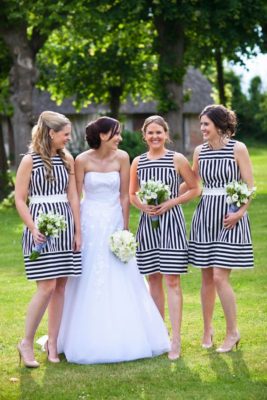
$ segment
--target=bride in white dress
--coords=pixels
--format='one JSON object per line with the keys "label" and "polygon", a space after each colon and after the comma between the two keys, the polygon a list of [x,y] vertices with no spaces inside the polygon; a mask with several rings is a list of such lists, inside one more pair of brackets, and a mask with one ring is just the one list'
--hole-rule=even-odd
{"label": "bride in white dress", "polygon": [[78,195],[84,190],[84,198],[81,205],[82,245],[82,277],[69,278],[66,289],[64,308],[58,341],[58,351],[64,353],[69,362],[84,364],[120,362],[155,356],[169,351],[170,345],[167,331],[163,321],[148,291],[144,280],[138,269],[134,258],[126,265],[113,255],[109,249],[108,242],[110,235],[119,229],[128,229],[129,209],[129,197],[128,193],[129,179],[129,158],[127,153],[117,148],[121,139],[119,121],[106,117],[102,117],[86,126],[86,138],[91,149],[79,155],[76,160],[75,165]]}

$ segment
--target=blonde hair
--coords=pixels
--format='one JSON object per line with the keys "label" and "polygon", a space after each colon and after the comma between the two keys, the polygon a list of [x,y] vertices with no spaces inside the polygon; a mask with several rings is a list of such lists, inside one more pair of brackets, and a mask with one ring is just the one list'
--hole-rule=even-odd
{"label": "blonde hair", "polygon": [[145,120],[141,130],[144,135],[146,132],[147,127],[152,123],[155,123],[159,125],[163,128],[166,133],[169,133],[169,128],[168,123],[160,116],[158,115],[154,115],[149,117]]}
{"label": "blonde hair", "polygon": [[154,115],[149,117],[144,121],[144,123],[141,129],[142,130],[143,138],[144,142],[145,140],[145,136],[147,128],[151,123],[155,123],[162,127],[167,135],[166,139],[166,143],[172,143],[172,142],[169,135],[169,128],[168,124],[163,117],[162,117],[158,115]]}
{"label": "blonde hair", "polygon": [[[52,171],[53,168],[51,160],[51,138],[49,132],[52,128],[56,133],[63,129],[66,125],[71,124],[70,120],[62,114],[55,112],[49,111],[45,111],[40,114],[37,124],[33,127],[32,132],[32,138],[29,150],[36,153],[40,155],[44,163],[45,168],[47,173],[47,179],[53,180]],[[65,167],[69,174],[71,169],[68,161],[67,160],[65,150],[60,149],[56,152],[61,158]]]}

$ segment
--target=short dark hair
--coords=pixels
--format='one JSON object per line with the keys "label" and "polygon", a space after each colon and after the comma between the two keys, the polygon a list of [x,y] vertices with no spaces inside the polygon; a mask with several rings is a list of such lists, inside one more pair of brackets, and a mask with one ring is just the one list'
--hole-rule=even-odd
{"label": "short dark hair", "polygon": [[89,146],[94,149],[98,149],[101,144],[100,133],[107,134],[110,132],[110,135],[109,140],[116,134],[120,131],[120,122],[115,119],[108,117],[101,117],[97,119],[88,123],[86,127],[86,140]]}
{"label": "short dark hair", "polygon": [[237,126],[237,118],[235,112],[229,109],[228,109],[222,105],[207,105],[200,114],[199,118],[200,118],[204,115],[206,115],[214,124],[221,132],[221,135],[224,136],[230,137],[235,135],[236,130]]}

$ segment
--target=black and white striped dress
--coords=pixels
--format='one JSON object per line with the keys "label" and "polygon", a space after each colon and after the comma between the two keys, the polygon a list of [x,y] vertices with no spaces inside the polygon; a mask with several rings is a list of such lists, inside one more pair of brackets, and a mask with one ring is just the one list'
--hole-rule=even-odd
{"label": "black and white striped dress", "polygon": [[[50,279],[67,276],[77,276],[81,274],[81,252],[73,252],[74,222],[71,208],[69,202],[53,202],[55,203],[43,202],[34,203],[29,206],[30,212],[34,221],[36,221],[40,210],[45,213],[49,212],[58,213],[64,216],[67,223],[67,229],[59,234],[59,238],[51,238],[47,243],[41,252],[40,256],[34,261],[29,261],[29,256],[33,249],[34,243],[32,235],[27,226],[24,229],[22,241],[23,243],[23,252],[27,278],[30,280],[39,280]],[[46,171],[41,157],[35,153],[31,153],[33,164],[29,188],[29,197],[39,196],[62,195],[66,194],[69,177],[62,160],[58,155],[52,158],[54,180],[50,181],[46,179]]]}
{"label": "black and white striped dress", "polygon": [[[183,213],[181,207],[177,205],[165,213],[159,216],[159,228],[153,229],[151,223],[151,217],[144,213],[141,213],[137,235],[138,246],[136,256],[139,269],[142,274],[150,275],[155,273],[170,274],[182,274],[187,272],[188,260],[188,246],[186,236],[185,223]],[[179,176],[176,172],[173,159],[174,155],[174,151],[168,151],[162,158],[155,160],[149,160],[146,153],[140,156],[137,170],[139,185],[151,179],[162,181],[165,184],[169,185],[171,192],[171,198],[177,197],[179,188]]]}
{"label": "black and white striped dress", "polygon": [[[223,226],[223,220],[228,211],[228,206],[226,202],[226,194],[219,195],[203,195],[198,205],[193,217],[191,228],[189,244],[189,263],[196,267],[204,268],[209,267],[219,267],[231,269],[245,269],[253,267],[253,252],[251,238],[249,219],[247,213],[237,223],[233,229],[225,229]],[[199,164],[199,173],[205,188],[224,188],[226,184],[230,183],[234,180],[240,180],[240,171],[234,157],[234,146],[237,141],[229,140],[227,144],[220,150],[212,150],[207,143],[203,144],[198,160]]]}

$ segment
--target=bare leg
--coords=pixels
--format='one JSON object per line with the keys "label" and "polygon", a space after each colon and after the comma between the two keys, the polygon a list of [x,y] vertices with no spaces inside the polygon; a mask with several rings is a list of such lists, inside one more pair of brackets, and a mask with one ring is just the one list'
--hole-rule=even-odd
{"label": "bare leg", "polygon": [[154,273],[156,274],[149,275],[148,278],[150,293],[162,317],[164,320],[165,312],[165,305],[164,307],[165,301],[164,291],[163,287],[162,276],[160,273]]}
{"label": "bare leg", "polygon": [[57,339],[59,331],[61,320],[63,310],[64,300],[64,293],[67,280],[67,277],[64,277],[56,279],[56,286],[54,291],[51,297],[48,307],[48,335],[49,339],[48,343],[49,353],[49,359],[53,360],[58,360],[57,347]]}
{"label": "bare leg", "polygon": [[180,284],[180,275],[165,275],[167,289],[169,312],[172,329],[172,337],[171,350],[169,353],[169,359],[175,359],[179,358],[180,354],[181,340],[180,334],[181,330],[182,312],[182,308],[183,302],[182,292]]}
{"label": "bare leg", "polygon": [[34,336],[46,309],[50,299],[55,287],[55,280],[42,280],[37,282],[37,290],[32,299],[28,307],[26,316],[25,331],[25,336],[21,342],[20,347],[23,352],[24,358],[27,358],[29,360],[34,360],[33,346]]}
{"label": "bare leg", "polygon": [[216,290],[214,281],[213,276],[213,268],[206,268],[202,270],[202,279],[201,296],[202,310],[204,326],[204,330],[202,342],[202,346],[205,348],[209,348],[212,347],[212,339],[213,333],[212,324],[212,320],[214,308],[216,296]]}
{"label": "bare leg", "polygon": [[240,338],[237,328],[236,311],[236,305],[235,296],[232,288],[229,281],[231,270],[223,268],[214,268],[214,280],[217,292],[219,296],[223,309],[226,321],[226,336],[223,345],[219,348],[226,351],[230,351],[235,344],[239,342]]}

